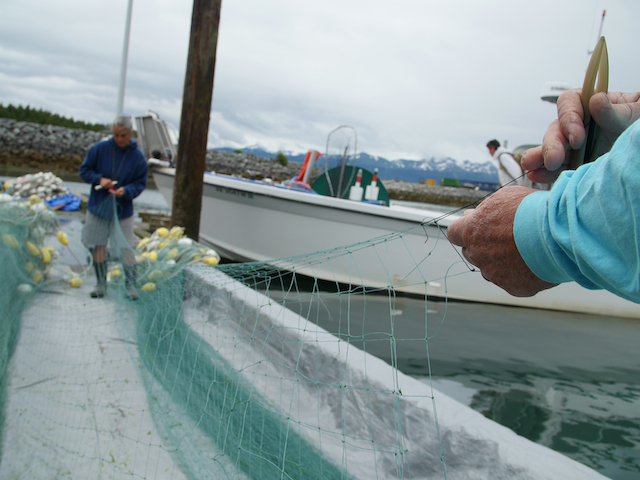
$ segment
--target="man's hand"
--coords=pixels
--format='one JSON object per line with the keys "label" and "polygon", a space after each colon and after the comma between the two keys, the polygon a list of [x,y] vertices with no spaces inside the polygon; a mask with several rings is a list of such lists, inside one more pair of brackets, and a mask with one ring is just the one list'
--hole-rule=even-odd
{"label": "man's hand", "polygon": [[[549,183],[554,181],[562,171],[568,168],[570,155],[568,151],[579,149],[584,143],[586,139],[586,134],[583,122],[584,115],[580,95],[581,89],[573,89],[562,93],[557,102],[558,118],[548,128],[544,136],[542,145],[526,151],[523,156],[521,164],[528,173],[529,180],[539,183]],[[614,142],[624,130],[640,117],[640,92],[632,93],[623,93],[616,92],[607,94],[598,93],[593,96],[588,104],[592,119],[599,125],[601,133],[596,157],[609,151]]]}
{"label": "man's hand", "polygon": [[111,188],[107,191],[112,194],[119,198],[123,196],[125,192],[124,186],[119,188]]}
{"label": "man's hand", "polygon": [[513,233],[513,225],[516,211],[523,198],[536,190],[519,186],[513,186],[501,189],[485,200],[475,209],[467,210],[462,218],[452,222],[447,229],[447,236],[451,242],[462,247],[462,253],[469,262],[479,268],[484,278],[502,288],[512,295],[520,297],[534,296],[537,292],[556,286],[538,278],[527,266],[517,249]]}
{"label": "man's hand", "polygon": [[104,177],[101,177],[99,185],[104,189],[109,190],[113,188],[114,186],[114,184],[112,180],[108,178]]}

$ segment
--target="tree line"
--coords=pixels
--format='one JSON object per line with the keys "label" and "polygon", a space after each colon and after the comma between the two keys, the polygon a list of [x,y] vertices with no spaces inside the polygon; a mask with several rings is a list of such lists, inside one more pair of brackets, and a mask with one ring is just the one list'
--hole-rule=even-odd
{"label": "tree line", "polygon": [[28,104],[26,107],[20,106],[14,106],[9,103],[6,107],[0,102],[0,118],[6,118],[20,121],[36,123],[40,124],[58,126],[68,128],[90,130],[99,132],[109,128],[102,124],[92,124],[64,117],[42,109],[31,108]]}

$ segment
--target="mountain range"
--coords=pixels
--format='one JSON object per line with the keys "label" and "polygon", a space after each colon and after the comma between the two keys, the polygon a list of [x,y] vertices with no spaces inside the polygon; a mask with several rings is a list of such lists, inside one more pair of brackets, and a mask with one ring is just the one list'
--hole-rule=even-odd
{"label": "mountain range", "polygon": [[[421,160],[408,160],[404,159],[390,160],[362,152],[358,154],[357,165],[372,172],[377,168],[379,177],[383,180],[395,180],[415,183],[424,182],[429,179],[434,180],[439,184],[442,178],[461,180],[460,184],[498,184],[497,170],[490,161],[479,163],[466,160],[461,162],[451,158],[436,159],[435,157]],[[253,146],[240,149],[243,153],[247,153],[266,158],[274,158],[278,152],[269,152],[258,146]],[[283,152],[290,162],[303,163],[306,153],[297,154]],[[220,148],[221,151],[235,151],[230,148]]]}

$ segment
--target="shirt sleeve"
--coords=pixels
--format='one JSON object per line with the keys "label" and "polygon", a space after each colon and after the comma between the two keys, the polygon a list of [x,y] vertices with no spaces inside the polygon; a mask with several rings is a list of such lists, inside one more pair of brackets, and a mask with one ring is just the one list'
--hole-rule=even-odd
{"label": "shirt sleeve", "polygon": [[146,186],[148,175],[148,167],[144,157],[140,151],[136,151],[136,155],[137,161],[134,173],[130,182],[124,186],[125,190],[125,196],[128,200],[132,200],[140,195]]}
{"label": "shirt sleeve", "polygon": [[102,176],[97,170],[98,158],[98,151],[99,145],[95,143],[88,151],[84,160],[79,168],[79,176],[87,183],[92,184],[99,184]]}
{"label": "shirt sleeve", "polygon": [[640,303],[640,120],[636,122],[619,137],[610,152],[593,163],[584,165],[574,171],[563,172],[551,190],[536,192],[524,198],[517,211],[514,223],[514,235],[517,247],[527,265],[540,279],[553,283],[574,281],[589,289],[605,289],[634,302]]}

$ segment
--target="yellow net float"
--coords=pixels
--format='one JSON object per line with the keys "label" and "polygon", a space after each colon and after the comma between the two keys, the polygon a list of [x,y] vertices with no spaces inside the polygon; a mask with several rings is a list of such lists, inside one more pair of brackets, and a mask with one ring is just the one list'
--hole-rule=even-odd
{"label": "yellow net float", "polygon": [[44,247],[41,251],[43,263],[47,264],[51,262],[52,253],[50,249],[50,247]]}
{"label": "yellow net float", "polygon": [[175,226],[170,230],[168,234],[168,238],[172,240],[175,240],[179,238],[183,235],[184,229],[183,227]]}
{"label": "yellow net float", "polygon": [[31,280],[35,283],[39,283],[43,280],[43,276],[42,272],[38,269],[35,269],[31,277]]}
{"label": "yellow net float", "polygon": [[108,279],[112,280],[121,276],[121,272],[119,268],[114,268],[108,272],[107,275]]}
{"label": "yellow net float", "polygon": [[153,282],[162,277],[163,273],[161,270],[155,270],[150,273],[149,273],[148,277],[147,277],[150,282]]}
{"label": "yellow net float", "polygon": [[13,249],[17,248],[18,244],[18,243],[13,235],[9,234],[4,234],[2,238],[3,238],[4,243],[9,247]]}
{"label": "yellow net float", "polygon": [[40,251],[36,245],[29,241],[27,241],[26,244],[27,249],[30,254],[35,257],[38,256],[40,256]]}
{"label": "yellow net float", "polygon": [[57,236],[58,241],[63,245],[68,245],[69,241],[69,239],[66,233],[62,231],[58,231]]}
{"label": "yellow net float", "polygon": [[201,261],[207,265],[218,265],[219,263],[219,261],[217,257],[213,256],[209,256],[204,258]]}
{"label": "yellow net float", "polygon": [[145,258],[150,260],[153,261],[157,260],[157,253],[154,251],[150,251],[152,252],[145,252],[141,254],[141,258],[143,259]]}
{"label": "yellow net float", "polygon": [[148,237],[140,240],[137,246],[137,249],[139,249],[146,245],[150,240],[150,238]]}

